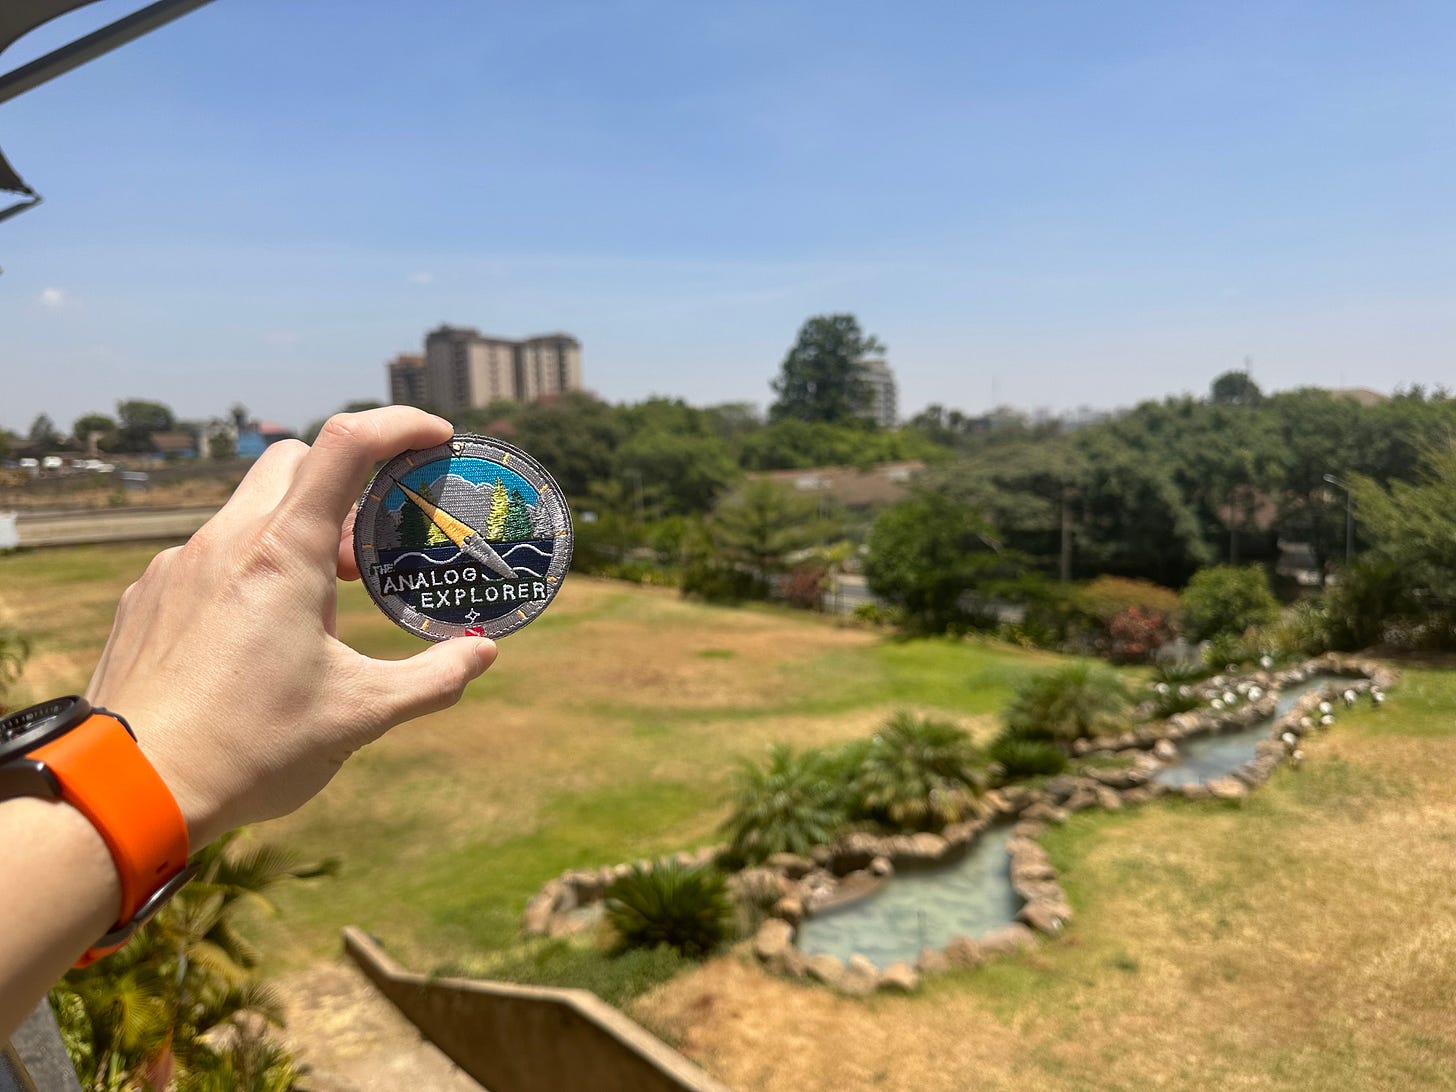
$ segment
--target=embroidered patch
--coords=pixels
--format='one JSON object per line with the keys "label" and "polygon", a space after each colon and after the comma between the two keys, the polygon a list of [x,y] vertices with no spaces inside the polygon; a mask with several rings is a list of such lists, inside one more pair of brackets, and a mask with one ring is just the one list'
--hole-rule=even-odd
{"label": "embroidered patch", "polygon": [[494,438],[462,434],[437,447],[402,453],[380,469],[361,498],[354,529],[355,551],[364,584],[380,609],[402,627],[431,641],[467,635],[497,638],[519,629],[541,613],[559,589],[572,557],[572,528],[568,507],[554,479],[535,459],[515,446]]}

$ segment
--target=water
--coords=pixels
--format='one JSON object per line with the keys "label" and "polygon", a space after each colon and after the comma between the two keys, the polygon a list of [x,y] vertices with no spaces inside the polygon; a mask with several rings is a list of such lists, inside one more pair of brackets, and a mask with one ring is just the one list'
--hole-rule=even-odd
{"label": "water", "polygon": [[955,935],[978,936],[1012,922],[1022,903],[1010,883],[1010,859],[1005,846],[1012,834],[1009,824],[989,827],[959,862],[919,871],[897,873],[877,893],[860,902],[807,919],[799,928],[796,943],[807,955],[830,953],[845,961],[854,953],[862,954],[881,969],[900,961],[914,963],[922,947],[943,948]]}
{"label": "water", "polygon": [[1212,733],[1178,742],[1180,763],[1160,769],[1154,776],[1155,781],[1172,786],[1196,784],[1227,776],[1255,757],[1257,744],[1268,737],[1273,722],[1289,712],[1300,698],[1309,692],[1323,688],[1329,681],[1328,676],[1316,676],[1303,682],[1281,689],[1276,700],[1276,711],[1273,717],[1260,720],[1245,728],[1234,731]]}

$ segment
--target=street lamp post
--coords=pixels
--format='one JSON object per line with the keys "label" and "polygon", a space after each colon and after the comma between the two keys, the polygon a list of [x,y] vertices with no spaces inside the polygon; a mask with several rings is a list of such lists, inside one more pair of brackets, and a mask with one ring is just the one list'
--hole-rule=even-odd
{"label": "street lamp post", "polygon": [[1351,562],[1353,551],[1353,521],[1352,494],[1348,485],[1333,474],[1326,474],[1322,477],[1325,482],[1335,486],[1343,491],[1346,497],[1345,566],[1347,570]]}

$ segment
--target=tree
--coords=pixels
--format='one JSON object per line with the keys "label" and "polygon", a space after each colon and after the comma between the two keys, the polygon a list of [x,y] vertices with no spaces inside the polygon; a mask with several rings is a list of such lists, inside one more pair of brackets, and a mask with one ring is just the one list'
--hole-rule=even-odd
{"label": "tree", "polygon": [[1216,404],[1226,405],[1247,406],[1258,405],[1263,399],[1263,393],[1246,371],[1229,371],[1220,375],[1212,382],[1210,390],[1210,400]]}
{"label": "tree", "polygon": [[154,432],[173,431],[176,427],[176,419],[171,409],[163,403],[140,400],[128,400],[117,403],[117,417],[119,425],[118,450],[133,453],[150,451],[151,447],[150,435]]}
{"label": "tree", "polygon": [[857,368],[866,357],[885,353],[885,347],[876,337],[864,335],[852,314],[812,316],[800,329],[797,340],[782,364],[780,374],[771,385],[777,397],[769,412],[772,420],[793,419],[839,423],[862,416],[868,407],[869,391]]}
{"label": "tree", "polygon": [[[292,1088],[297,1075],[281,1049],[258,1050],[260,1034],[248,1035],[233,1019],[248,1011],[275,1025],[281,1021],[281,1005],[256,975],[261,952],[238,931],[235,912],[245,903],[273,909],[267,894],[279,883],[334,874],[337,862],[303,863],[287,852],[265,844],[247,852],[235,850],[236,830],[198,852],[194,859],[200,871],[121,951],[84,969],[72,970],[50,995],[67,1049],[86,1088],[105,1090],[163,1085],[175,1066],[181,1087]],[[250,1085],[235,1081],[241,1068],[258,1078]]]}
{"label": "tree", "polygon": [[42,413],[36,416],[30,426],[28,433],[28,442],[30,447],[38,451],[54,449],[62,439],[49,415]]}
{"label": "tree", "polygon": [[1116,725],[1130,704],[1130,695],[1118,675],[1109,668],[1084,662],[1034,677],[1021,685],[1004,714],[1004,736],[1009,738],[1070,743]]}
{"label": "tree", "polygon": [[526,503],[518,488],[513,487],[509,490],[507,513],[503,528],[503,540],[513,542],[533,538],[533,530]]}
{"label": "tree", "polygon": [[712,433],[690,434],[654,428],[632,435],[618,450],[618,473],[632,491],[632,504],[645,507],[649,493],[659,515],[674,515],[706,512],[740,473],[725,442]]}
{"label": "tree", "polygon": [[507,518],[509,514],[509,493],[498,476],[491,490],[491,500],[483,535],[488,541],[501,541],[504,535]]}
{"label": "tree", "polygon": [[111,417],[96,412],[78,417],[73,424],[71,434],[74,441],[82,450],[88,450],[94,435],[99,449],[109,450],[116,440],[117,424]]}
{"label": "tree", "polygon": [[1279,619],[1279,607],[1269,588],[1267,577],[1262,567],[1254,565],[1240,567],[1224,565],[1203,569],[1193,576],[1183,594],[1182,604],[1185,621],[1190,636],[1196,640],[1242,635],[1250,627],[1267,625]]}
{"label": "tree", "polygon": [[[1401,578],[1403,598],[1421,604],[1420,620],[1432,629],[1429,638],[1440,645],[1450,645],[1456,638],[1450,619],[1456,614],[1456,439],[1426,450],[1420,478],[1415,482],[1394,482],[1385,488],[1369,477],[1353,476],[1350,484],[1359,522],[1376,558],[1388,563]],[[1354,588],[1343,599],[1353,599]],[[1362,571],[1360,578],[1372,583]]]}
{"label": "tree", "polygon": [[237,444],[234,436],[223,424],[217,424],[208,430],[206,454],[208,458],[216,460],[233,459],[237,454]]}
{"label": "tree", "polygon": [[831,757],[821,749],[796,752],[784,744],[774,744],[763,765],[743,760],[735,771],[731,811],[722,828],[729,838],[729,853],[738,861],[754,865],[779,852],[789,852],[807,856],[815,846],[832,843],[848,820],[845,778]]}
{"label": "tree", "polygon": [[944,720],[920,719],[903,710],[893,715],[873,738],[854,777],[852,792],[860,809],[871,818],[898,829],[932,830],[961,819],[970,808],[975,795],[985,786],[982,759],[964,730]]}
{"label": "tree", "polygon": [[715,510],[709,524],[710,534],[722,560],[732,565],[743,567],[764,583],[787,566],[789,555],[832,537],[832,527],[821,517],[817,500],[792,492],[769,479],[756,479],[748,482],[721,502]]}
{"label": "tree", "polygon": [[1002,547],[987,522],[975,510],[939,493],[919,490],[907,500],[882,511],[870,531],[864,570],[871,592],[905,609],[913,628],[936,634],[976,623],[977,613],[966,601],[971,594],[990,597],[1015,591],[1027,568],[1022,556]]}

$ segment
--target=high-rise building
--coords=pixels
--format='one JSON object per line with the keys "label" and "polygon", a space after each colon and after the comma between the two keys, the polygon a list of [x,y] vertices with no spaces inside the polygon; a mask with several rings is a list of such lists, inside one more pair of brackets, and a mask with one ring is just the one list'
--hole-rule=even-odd
{"label": "high-rise building", "polygon": [[545,335],[518,341],[482,334],[475,328],[443,325],[426,334],[423,358],[402,354],[388,365],[391,399],[395,402],[408,402],[446,413],[465,408],[480,408],[501,400],[528,401],[582,387],[581,348],[579,340],[566,334]]}
{"label": "high-rise building", "polygon": [[420,406],[427,404],[425,388],[425,359],[422,355],[399,353],[387,366],[390,403]]}
{"label": "high-rise building", "polygon": [[580,341],[566,334],[557,333],[529,338],[519,345],[517,351],[517,397],[523,401],[533,401],[541,397],[582,388]]}
{"label": "high-rise building", "polygon": [[894,428],[897,423],[897,394],[894,376],[885,360],[862,360],[858,365],[859,377],[867,386],[870,395],[863,415],[885,428]]}

